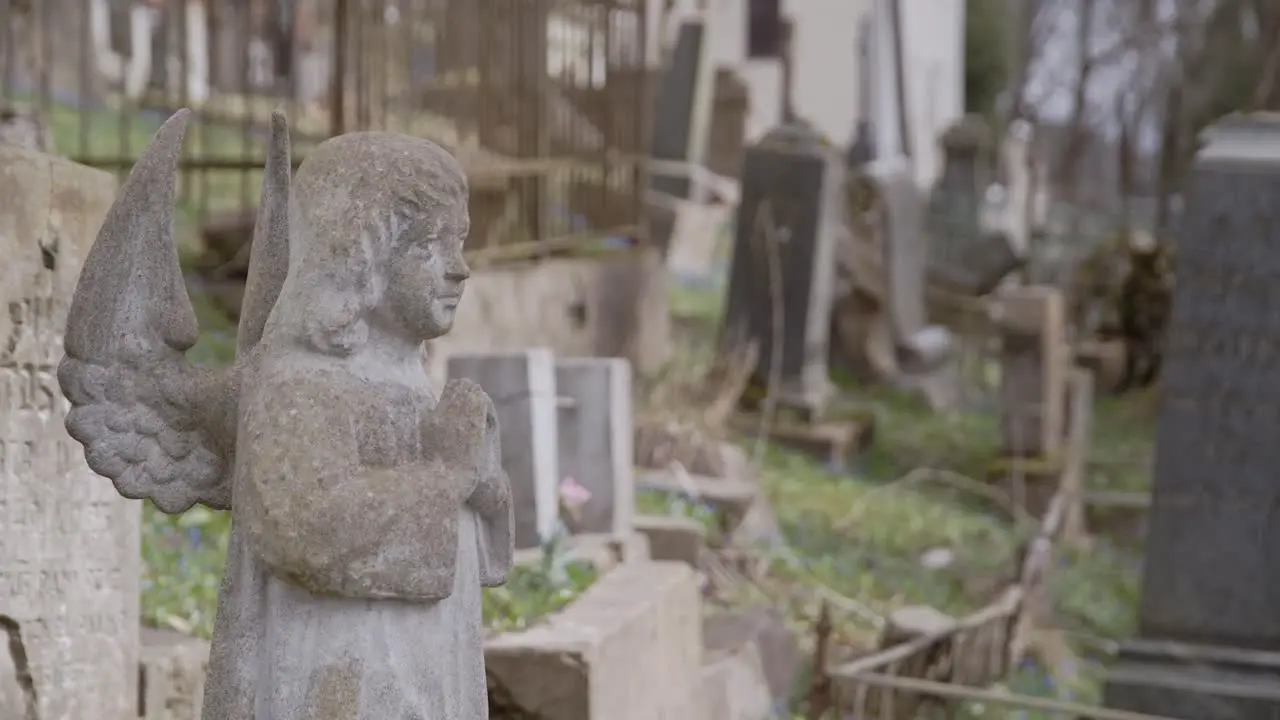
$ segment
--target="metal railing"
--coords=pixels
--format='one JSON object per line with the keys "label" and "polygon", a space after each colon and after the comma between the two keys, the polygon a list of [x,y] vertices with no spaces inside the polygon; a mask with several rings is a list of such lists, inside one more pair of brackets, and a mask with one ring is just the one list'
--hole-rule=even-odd
{"label": "metal railing", "polygon": [[271,109],[285,108],[293,127],[295,162],[326,137],[357,130],[386,129],[434,139],[454,149],[472,179],[473,248],[573,237],[641,237],[653,68],[646,55],[647,0],[37,0],[0,0],[0,95],[8,109],[34,116],[51,131],[54,152],[117,173],[129,169],[161,121],[177,107],[191,107],[194,115],[182,163],[180,229],[194,232],[219,217],[253,217]]}

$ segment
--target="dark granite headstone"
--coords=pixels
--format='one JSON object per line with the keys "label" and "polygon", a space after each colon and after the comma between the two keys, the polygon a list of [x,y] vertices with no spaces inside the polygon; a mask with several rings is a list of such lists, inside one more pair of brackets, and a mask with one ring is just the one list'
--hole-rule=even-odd
{"label": "dark granite headstone", "polygon": [[967,117],[951,128],[942,138],[945,161],[943,173],[932,191],[927,210],[928,233],[930,238],[928,275],[931,283],[968,295],[981,296],[993,291],[1001,280],[1022,263],[1006,233],[984,229],[980,220],[980,213],[985,193],[990,182],[990,129],[981,118]]}
{"label": "dark granite headstone", "polygon": [[829,394],[827,359],[835,276],[835,246],[841,223],[844,162],[838,149],[824,144],[808,126],[786,126],[773,131],[746,152],[738,212],[725,330],[731,343],[753,338],[759,342],[758,374],[761,379],[769,378],[773,355],[773,314],[769,247],[761,221],[762,215],[770,216],[778,250],[782,305],[779,400],[782,404],[817,415]]}
{"label": "dark granite headstone", "polygon": [[[700,92],[707,93],[711,88],[701,87],[705,74],[702,70],[705,64],[704,49],[706,30],[702,21],[692,20],[680,24],[670,63],[663,73],[660,81],[654,111],[654,124],[651,153],[655,160],[685,163],[699,160],[691,156],[700,144],[697,140]],[[690,187],[689,177],[653,172],[651,178],[651,188],[681,198],[688,198]]]}
{"label": "dark granite headstone", "polygon": [[1104,695],[1110,707],[1192,720],[1258,720],[1280,718],[1280,441],[1280,204],[1280,120],[1273,116],[1241,116],[1226,119],[1209,129],[1192,174],[1177,250],[1178,270],[1162,375],[1152,507],[1150,511],[1138,640],[1123,646]]}

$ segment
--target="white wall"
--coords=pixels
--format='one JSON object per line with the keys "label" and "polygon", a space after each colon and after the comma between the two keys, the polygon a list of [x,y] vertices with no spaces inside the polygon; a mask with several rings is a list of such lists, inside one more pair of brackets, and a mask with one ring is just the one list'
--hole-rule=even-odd
{"label": "white wall", "polygon": [[907,111],[910,121],[916,181],[923,187],[931,186],[941,169],[942,160],[938,137],[964,114],[964,30],[965,0],[900,0],[902,9]]}
{"label": "white wall", "polygon": [[[874,18],[878,28],[878,52],[892,59],[886,0],[783,0],[783,12],[795,21],[794,56],[794,98],[797,111],[833,142],[847,144],[858,115],[858,27],[863,18]],[[940,163],[937,139],[943,130],[963,114],[963,48],[964,0],[901,0],[908,104],[917,182],[926,187],[936,178]],[[747,0],[705,0],[713,65],[735,69],[749,86],[751,107],[747,123],[748,140],[757,139],[780,120],[781,74],[777,60],[746,60]],[[871,112],[878,126],[896,135],[896,122],[889,120],[896,97],[888,85],[874,89],[876,108]],[[650,0],[650,58],[657,58],[661,0]],[[679,0],[667,30],[673,34],[681,19],[697,15],[697,0]],[[878,64],[892,78],[891,59]]]}

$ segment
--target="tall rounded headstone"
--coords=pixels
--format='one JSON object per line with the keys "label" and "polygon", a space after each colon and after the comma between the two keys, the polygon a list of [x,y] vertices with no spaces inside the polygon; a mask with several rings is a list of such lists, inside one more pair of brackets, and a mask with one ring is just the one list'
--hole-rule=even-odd
{"label": "tall rounded headstone", "polygon": [[[828,350],[835,285],[836,246],[842,231],[845,166],[840,151],[826,143],[806,122],[798,121],[773,129],[745,153],[725,327],[727,343],[758,342],[757,376],[766,380],[777,372],[779,403],[810,417],[820,416],[829,398]],[[781,317],[774,316],[775,298],[780,300]],[[773,369],[775,357],[780,367]]]}
{"label": "tall rounded headstone", "polygon": [[1178,268],[1161,375],[1152,500],[1149,513],[1137,638],[1122,644],[1103,697],[1108,707],[1188,720],[1261,720],[1280,717],[1280,483],[1278,479],[1280,415],[1280,204],[1280,118],[1272,114],[1225,118],[1207,131],[1189,179],[1185,212],[1177,237]]}
{"label": "tall rounded headstone", "polygon": [[119,497],[111,483],[88,470],[80,446],[69,438],[62,424],[67,407],[56,380],[67,310],[81,265],[114,196],[114,181],[109,174],[21,148],[0,144],[0,335],[0,668],[12,667],[17,683],[0,682],[0,712],[19,707],[24,718],[127,720],[136,719],[139,574],[139,504]]}

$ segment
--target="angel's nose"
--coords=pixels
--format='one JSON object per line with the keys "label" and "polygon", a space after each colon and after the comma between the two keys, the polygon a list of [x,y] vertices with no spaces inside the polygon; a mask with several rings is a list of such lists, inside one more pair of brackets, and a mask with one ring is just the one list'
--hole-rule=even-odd
{"label": "angel's nose", "polygon": [[454,257],[446,269],[446,279],[456,283],[460,283],[466,280],[470,277],[470,269],[462,254],[459,252]]}

